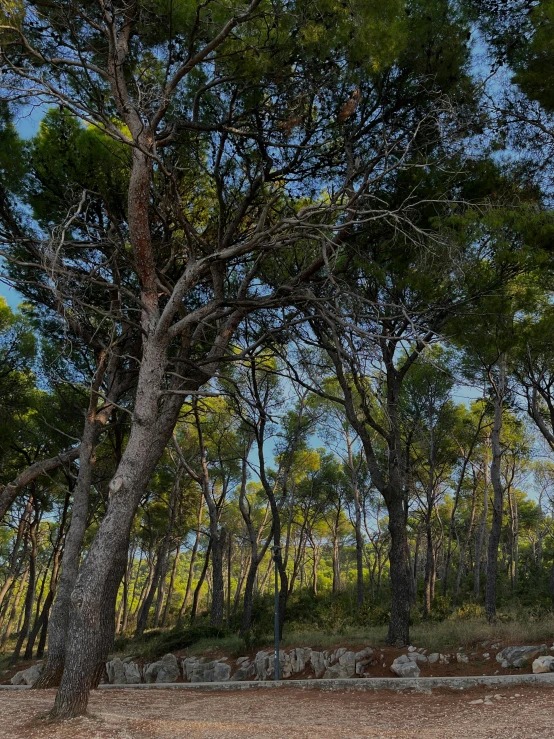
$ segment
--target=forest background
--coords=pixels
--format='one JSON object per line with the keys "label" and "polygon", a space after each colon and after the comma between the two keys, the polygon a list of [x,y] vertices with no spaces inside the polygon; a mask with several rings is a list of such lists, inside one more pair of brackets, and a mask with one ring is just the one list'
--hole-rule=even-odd
{"label": "forest background", "polygon": [[60,686],[54,716],[80,714],[116,636],[139,645],[149,638],[178,647],[201,637],[240,639],[247,646],[267,641],[273,625],[273,567],[278,567],[281,626],[285,634],[341,634],[380,626],[388,644],[408,644],[413,624],[533,622],[550,633],[554,600],[554,356],[552,298],[552,110],[553,2],[343,2],[169,2],[3,2],[0,138],[0,238],[3,278],[25,300],[17,309],[0,300],[0,644],[12,663],[48,653],[39,687]]}

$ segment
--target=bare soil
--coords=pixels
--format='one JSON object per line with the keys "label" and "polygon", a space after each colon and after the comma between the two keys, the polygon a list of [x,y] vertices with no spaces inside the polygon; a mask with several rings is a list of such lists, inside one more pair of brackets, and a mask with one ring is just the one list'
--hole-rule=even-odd
{"label": "bare soil", "polygon": [[400,739],[554,739],[554,689],[545,687],[522,687],[493,694],[483,687],[461,692],[436,691],[431,694],[410,693],[301,690],[252,690],[225,692],[189,692],[176,689],[145,691],[131,690],[95,691],[92,696],[89,716],[58,724],[48,723],[44,718],[53,701],[55,691],[0,691],[0,738],[5,739],[148,739],[152,738],[239,739],[352,739],[371,737]]}

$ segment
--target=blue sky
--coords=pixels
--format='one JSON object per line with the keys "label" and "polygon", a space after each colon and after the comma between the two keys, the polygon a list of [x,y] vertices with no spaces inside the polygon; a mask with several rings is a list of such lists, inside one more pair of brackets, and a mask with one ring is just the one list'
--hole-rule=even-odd
{"label": "blue sky", "polygon": [[0,281],[0,296],[5,298],[9,306],[13,309],[17,308],[18,304],[22,302],[22,298],[17,291],[12,288],[4,283]]}

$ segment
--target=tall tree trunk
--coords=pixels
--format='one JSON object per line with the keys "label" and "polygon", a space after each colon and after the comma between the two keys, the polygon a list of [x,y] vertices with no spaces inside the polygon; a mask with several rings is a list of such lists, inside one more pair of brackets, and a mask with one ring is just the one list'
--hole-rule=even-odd
{"label": "tall tree trunk", "polygon": [[391,611],[386,642],[391,645],[404,646],[409,643],[409,625],[411,594],[410,581],[411,577],[408,562],[408,541],[406,523],[406,514],[402,498],[395,490],[386,500],[389,516],[389,530],[391,537],[391,544],[389,554],[392,597]]}
{"label": "tall tree trunk", "polygon": [[332,592],[336,593],[340,592],[341,588],[340,556],[339,551],[339,538],[335,528],[333,531],[332,546],[332,571],[333,575],[332,582]]}
{"label": "tall tree trunk", "polygon": [[203,515],[204,498],[202,494],[200,494],[197,514],[196,531],[195,538],[190,559],[185,594],[179,612],[177,621],[177,625],[181,625],[183,620],[190,595],[194,576],[194,568],[197,556],[201,532],[202,519]]}
{"label": "tall tree trunk", "polygon": [[[86,710],[90,690],[94,684],[101,662],[105,660],[109,631],[90,626],[100,624],[107,611],[113,628],[115,623],[115,603],[117,591],[112,595],[111,587],[115,581],[119,582],[124,572],[130,530],[135,513],[157,463],[164,451],[177,421],[183,398],[167,395],[161,408],[159,391],[166,368],[167,337],[160,339],[156,334],[154,327],[150,327],[143,342],[143,356],[140,369],[132,424],[128,442],[110,486],[110,499],[108,509],[81,567],[71,598],[72,607],[67,639],[65,667],[51,717],[66,718],[83,714]],[[153,308],[147,306],[152,296],[146,296],[143,315]],[[133,149],[133,157],[142,156]]]}
{"label": "tall tree trunk", "polygon": [[25,659],[32,659],[34,643],[39,632],[41,633],[37,654],[38,659],[43,656],[49,619],[50,611],[54,598],[57,586],[62,548],[64,534],[68,511],[70,495],[69,490],[65,497],[58,535],[56,541],[52,555],[52,567],[49,586],[49,590],[42,610],[36,621],[26,646]]}
{"label": "tall tree trunk", "polygon": [[[223,561],[225,550],[227,543],[227,533],[225,529],[221,529],[212,534],[211,539],[212,545],[211,549],[212,553],[212,598],[210,618],[210,622],[212,626],[221,626],[223,622],[225,598],[224,579]],[[215,527],[219,528],[217,522]]]}
{"label": "tall tree trunk", "polygon": [[363,566],[363,552],[364,544],[362,530],[362,515],[357,473],[352,447],[352,442],[347,431],[346,436],[348,460],[348,465],[350,470],[355,512],[355,519],[354,523],[356,546],[356,582],[357,604],[358,608],[363,607],[364,601]]}
{"label": "tall tree trunk", "polygon": [[491,468],[491,481],[493,489],[493,515],[488,547],[487,574],[485,596],[485,607],[487,619],[492,624],[496,619],[496,601],[498,558],[498,549],[502,526],[503,502],[503,489],[501,477],[501,461],[502,455],[501,436],[503,421],[503,406],[505,394],[506,364],[506,357],[502,355],[499,361],[499,375],[495,395],[494,420],[491,436],[492,457]]}
{"label": "tall tree trunk", "polygon": [[[159,547],[152,579],[148,591],[137,620],[136,634],[141,635],[146,627],[149,611],[154,599],[156,591],[159,587],[163,592],[163,586],[166,576],[171,539],[177,514],[178,504],[182,478],[184,471],[180,465],[175,476],[169,501],[169,515],[167,527]],[[160,602],[156,610],[155,625],[156,627],[161,610],[161,604]]]}
{"label": "tall tree trunk", "polygon": [[65,540],[60,579],[50,617],[48,631],[48,653],[46,666],[38,681],[33,685],[35,689],[49,688],[59,685],[64,667],[71,606],[71,598],[78,574],[81,550],[87,524],[95,444],[102,426],[107,422],[114,407],[107,403],[98,411],[99,391],[105,371],[106,355],[100,359],[92,389],[79,452],[79,471],[74,491],[70,525]]}
{"label": "tall tree trunk", "polygon": [[180,544],[177,548],[173,561],[170,578],[165,604],[161,621],[161,627],[166,627],[173,593],[176,574],[180,557],[181,548]]}
{"label": "tall tree trunk", "polygon": [[17,610],[23,594],[25,590],[29,573],[29,566],[28,564],[22,576],[17,593],[15,596],[14,601],[9,613],[5,628],[0,641],[0,650],[3,650],[6,644],[10,638],[16,621],[17,614]]}
{"label": "tall tree trunk", "polygon": [[202,586],[206,577],[209,563],[212,544],[212,540],[210,538],[206,551],[204,563],[200,577],[194,591],[192,608],[191,609],[190,621],[192,625],[196,618],[197,614],[199,598]]}
{"label": "tall tree trunk", "polygon": [[29,527],[29,540],[30,544],[29,553],[29,573],[27,589],[24,605],[24,616],[22,625],[11,660],[12,665],[17,663],[23,644],[29,633],[31,622],[36,583],[36,566],[38,550],[38,526],[40,517],[39,506],[33,491],[33,505],[35,513],[32,521]]}
{"label": "tall tree trunk", "polygon": [[[474,599],[478,600],[480,596],[480,579],[482,554],[484,545],[488,514],[489,496],[489,463],[487,454],[484,467],[484,497],[483,512],[476,542],[474,574]],[[487,441],[490,443],[490,439]]]}

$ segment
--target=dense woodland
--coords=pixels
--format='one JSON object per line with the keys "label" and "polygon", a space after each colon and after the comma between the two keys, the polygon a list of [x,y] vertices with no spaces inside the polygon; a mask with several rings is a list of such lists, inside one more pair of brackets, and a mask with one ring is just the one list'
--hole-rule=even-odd
{"label": "dense woodland", "polygon": [[[146,630],[201,628],[240,633],[247,643],[272,631],[274,575],[277,568],[281,628],[388,625],[388,644],[407,645],[411,622],[468,614],[496,621],[512,608],[542,614],[554,608],[554,225],[552,152],[554,145],[553,0],[407,0],[254,0],[250,2],[179,0],[9,0],[0,8],[0,276],[22,296],[17,311],[0,301],[0,645],[14,660],[46,655],[47,664],[36,688],[59,686],[52,717],[63,718],[83,713],[117,635],[141,637]],[[41,119],[32,136],[23,135],[23,121]]]}

